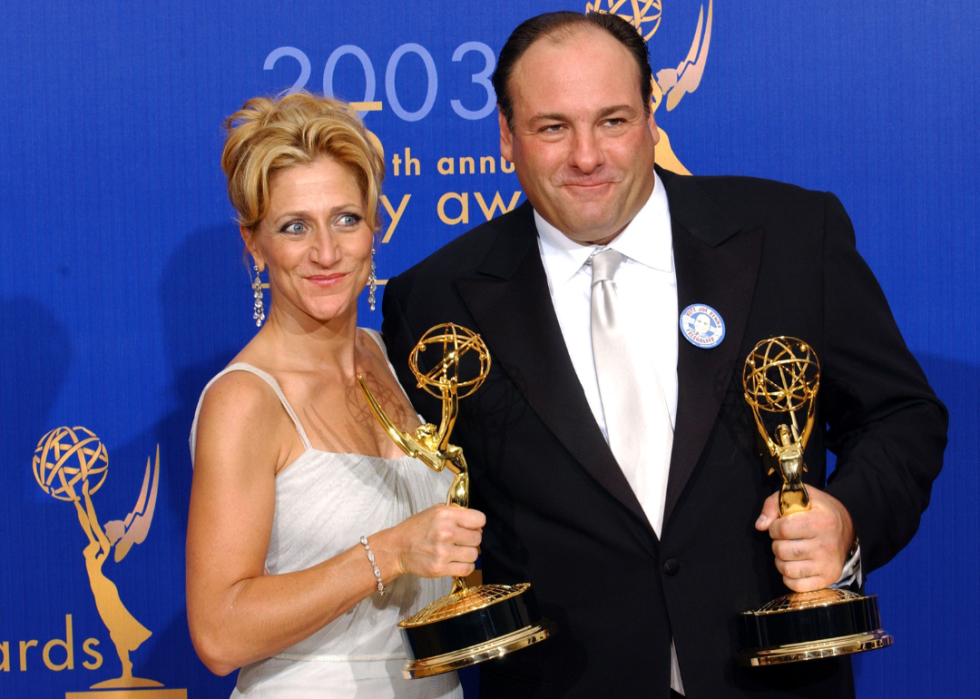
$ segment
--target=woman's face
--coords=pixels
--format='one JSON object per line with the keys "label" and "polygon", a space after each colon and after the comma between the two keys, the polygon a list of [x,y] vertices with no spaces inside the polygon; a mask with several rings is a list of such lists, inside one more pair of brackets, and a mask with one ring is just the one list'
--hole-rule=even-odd
{"label": "woman's face", "polygon": [[320,158],[309,164],[293,166],[275,173],[270,179],[270,208],[251,237],[246,236],[246,242],[260,269],[267,267],[272,293],[270,319],[279,314],[306,316],[322,322],[356,312],[357,297],[365,286],[370,272],[373,232],[366,222],[365,201],[356,181],[347,168],[328,158]]}

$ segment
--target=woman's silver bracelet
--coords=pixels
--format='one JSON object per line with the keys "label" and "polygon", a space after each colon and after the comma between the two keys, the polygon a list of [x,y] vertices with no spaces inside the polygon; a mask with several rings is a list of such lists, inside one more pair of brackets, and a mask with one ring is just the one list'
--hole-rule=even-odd
{"label": "woman's silver bracelet", "polygon": [[375,556],[368,543],[366,536],[361,536],[359,540],[367,552],[367,556],[377,580],[377,585],[379,593],[383,596],[385,593],[385,588],[382,582],[382,575],[375,561]]}

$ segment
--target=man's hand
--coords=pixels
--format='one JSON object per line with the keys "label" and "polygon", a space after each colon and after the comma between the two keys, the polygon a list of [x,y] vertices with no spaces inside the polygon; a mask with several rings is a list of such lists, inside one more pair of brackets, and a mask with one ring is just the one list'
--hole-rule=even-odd
{"label": "man's hand", "polygon": [[757,531],[768,530],[773,541],[772,547],[776,557],[776,566],[788,588],[796,592],[805,592],[828,587],[838,581],[855,541],[855,533],[851,516],[841,502],[827,493],[807,485],[811,506],[810,511],[779,517],[779,491],[766,499],[760,516],[755,524]]}

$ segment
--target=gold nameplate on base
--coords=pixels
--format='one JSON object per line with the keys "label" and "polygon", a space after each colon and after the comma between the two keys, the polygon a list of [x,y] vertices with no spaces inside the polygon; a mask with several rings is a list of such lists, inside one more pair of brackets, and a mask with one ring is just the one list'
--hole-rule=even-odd
{"label": "gold nameplate on base", "polygon": [[[530,584],[468,586],[462,578],[454,578],[452,591],[398,624],[409,660],[402,671],[406,678],[422,678],[464,668],[539,643],[550,635],[548,624],[540,617]],[[449,443],[449,437],[458,415],[458,400],[469,396],[483,383],[490,369],[490,355],[480,336],[467,329],[450,324],[433,327],[420,339],[409,358],[410,368],[420,387],[442,401],[442,419],[439,427],[429,424],[419,426],[413,434],[405,433],[395,425],[374,396],[361,374],[357,378],[370,408],[389,436],[407,455],[420,460],[435,471],[449,470],[455,474],[447,499],[447,505],[466,508],[469,503],[469,477],[462,449]],[[429,372],[422,372],[418,365],[419,355],[430,346],[441,346],[442,354]],[[460,362],[470,352],[472,377],[460,380]]]}
{"label": "gold nameplate on base", "polygon": [[187,699],[187,689],[131,689],[133,688],[103,691],[67,692],[64,699]]}
{"label": "gold nameplate on base", "polygon": [[753,667],[759,667],[819,659],[868,651],[890,646],[893,640],[889,633],[880,630],[868,633],[862,633],[821,641],[806,643],[790,644],[770,649],[761,649],[748,658],[742,665]]}
{"label": "gold nameplate on base", "polygon": [[[827,588],[820,590],[784,595],[755,610],[742,613],[738,621],[742,649],[736,660],[742,666],[769,666],[851,654],[891,646],[893,637],[882,629],[876,595],[866,596],[847,590]],[[781,518],[810,510],[810,499],[801,476],[807,469],[802,458],[814,423],[820,376],[819,361],[811,346],[798,339],[780,336],[759,342],[746,359],[743,374],[744,396],[752,410],[759,433],[774,464],[769,471],[770,475],[778,470],[782,478],[779,507]],[[788,414],[791,421],[787,424],[774,417]],[[805,421],[798,421],[797,412],[805,414]]]}

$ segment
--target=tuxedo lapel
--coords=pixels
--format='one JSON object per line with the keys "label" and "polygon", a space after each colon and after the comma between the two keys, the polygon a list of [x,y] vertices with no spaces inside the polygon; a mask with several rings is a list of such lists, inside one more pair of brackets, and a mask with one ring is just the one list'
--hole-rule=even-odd
{"label": "tuxedo lapel", "polygon": [[543,423],[600,485],[649,527],[643,510],[599,430],[569,356],[551,299],[537,244],[532,208],[526,203],[515,212],[507,229],[498,229],[497,238],[475,276],[456,279],[456,287],[474,319],[494,361],[506,372]]}
{"label": "tuxedo lapel", "polygon": [[762,253],[763,230],[749,227],[741,232],[738,224],[725,217],[713,200],[706,195],[695,179],[658,171],[665,184],[671,214],[674,258],[677,278],[678,312],[693,304],[706,304],[718,311],[726,325],[726,333],[722,343],[711,349],[697,348],[680,335],[678,342],[678,401],[673,445],[664,514],[665,532],[671,515],[695,469],[715,423],[734,371],[741,371],[743,358],[739,354],[751,306]]}

